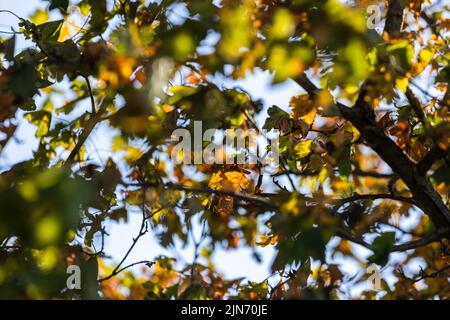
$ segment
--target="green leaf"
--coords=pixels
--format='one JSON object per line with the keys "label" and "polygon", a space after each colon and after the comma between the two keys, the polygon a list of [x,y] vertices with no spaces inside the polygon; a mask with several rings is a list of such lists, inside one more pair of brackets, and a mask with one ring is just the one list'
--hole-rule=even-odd
{"label": "green leaf", "polygon": [[45,9],[37,9],[29,18],[31,22],[37,25],[47,22],[49,18],[49,11]]}
{"label": "green leaf", "polygon": [[170,88],[169,87],[169,92],[173,94],[168,100],[168,103],[173,104],[177,103],[185,97],[190,96],[198,92],[199,88],[192,87],[188,86],[174,86]]}
{"label": "green leaf", "polygon": [[190,3],[189,4],[188,8],[192,16],[194,16],[198,14],[202,16],[208,16],[213,15],[216,8],[216,7],[213,2],[200,0],[192,0],[188,2]]}
{"label": "green leaf", "polygon": [[373,250],[374,254],[368,258],[369,261],[383,266],[388,262],[389,256],[391,252],[395,242],[395,232],[386,232],[377,237],[372,243],[371,248]]}
{"label": "green leaf", "polygon": [[268,112],[268,117],[265,122],[263,129],[269,131],[275,127],[277,122],[280,118],[289,118],[289,114],[277,106],[274,105],[268,109],[267,114]]}
{"label": "green leaf", "polygon": [[90,22],[93,31],[94,30],[97,32],[101,33],[107,28],[108,24],[106,19],[107,8],[107,4],[106,0],[87,0],[87,2],[90,6],[91,19]]}
{"label": "green leaf", "polygon": [[64,23],[64,19],[53,21],[52,21],[41,24],[36,26],[39,33],[43,42],[45,42],[49,40],[57,41],[59,37],[62,25]]}
{"label": "green leaf", "polygon": [[82,270],[81,275],[81,295],[82,299],[91,300],[101,299],[98,292],[98,264],[97,257],[92,257],[87,260],[80,259],[80,269]]}
{"label": "green leaf", "polygon": [[295,20],[293,16],[288,9],[284,8],[279,8],[275,12],[273,20],[273,24],[270,30],[270,36],[275,39],[286,39],[290,37],[294,34],[295,28]]}
{"label": "green leaf", "polygon": [[320,227],[312,227],[302,231],[292,239],[280,239],[277,245],[278,253],[276,258],[272,266],[272,270],[276,270],[283,269],[288,264],[306,263],[310,257],[323,261],[325,260],[325,248],[326,246],[325,235]]}
{"label": "green leaf", "polygon": [[24,100],[33,96],[38,93],[37,83],[41,79],[35,65],[30,63],[21,63],[17,68],[11,78],[9,85],[10,90]]}
{"label": "green leaf", "polygon": [[410,67],[413,62],[415,54],[414,49],[414,48],[407,40],[403,40],[388,46],[387,51],[396,62],[399,66],[405,70],[406,70]]}
{"label": "green leaf", "polygon": [[69,5],[69,0],[45,0],[49,2],[50,2],[49,10],[58,9],[63,13],[66,13],[67,10]]}
{"label": "green leaf", "polygon": [[448,66],[442,69],[439,73],[436,78],[436,81],[440,82],[449,83],[450,83],[450,65],[448,65]]}
{"label": "green leaf", "polygon": [[5,59],[9,61],[13,61],[14,60],[15,40],[16,40],[15,36],[14,36],[1,43],[0,42],[0,47],[1,51],[0,52],[3,52],[5,56]]}
{"label": "green leaf", "polygon": [[343,147],[337,162],[338,167],[340,175],[348,177],[351,173],[351,164],[350,160],[351,152],[351,147],[352,146],[348,145],[343,146]]}
{"label": "green leaf", "polygon": [[123,207],[119,207],[121,208],[113,209],[109,214],[109,218],[112,220],[116,222],[120,222],[121,221],[126,222],[128,221],[128,217],[127,210]]}
{"label": "green leaf", "polygon": [[38,126],[37,132],[36,133],[36,137],[40,138],[45,136],[48,133],[51,122],[52,114],[51,112],[50,112],[42,110],[38,111],[29,113],[26,114],[26,118],[32,123]]}
{"label": "green leaf", "polygon": [[307,141],[302,141],[297,144],[294,148],[295,152],[295,155],[300,159],[307,157],[311,152],[312,140],[305,140]]}

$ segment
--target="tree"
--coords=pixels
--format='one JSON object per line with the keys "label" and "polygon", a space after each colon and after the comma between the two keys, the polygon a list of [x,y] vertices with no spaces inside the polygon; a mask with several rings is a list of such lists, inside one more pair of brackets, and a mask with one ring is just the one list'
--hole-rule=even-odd
{"label": "tree", "polygon": [[[32,159],[3,170],[0,179],[0,298],[81,298],[130,299],[211,298],[279,299],[300,298],[336,299],[348,297],[343,288],[351,288],[370,278],[370,274],[344,272],[343,264],[354,263],[365,269],[372,264],[383,269],[380,295],[372,287],[359,293],[358,298],[450,298],[450,274],[449,145],[450,65],[448,3],[417,0],[363,1],[311,0],[179,1],[105,0],[47,0],[49,6],[26,19],[4,9],[0,13],[16,15],[19,26],[0,41],[0,124],[3,148],[12,141],[21,119],[34,123],[39,144]],[[177,160],[195,155],[195,151],[179,150],[173,136],[177,129],[192,134],[198,122],[203,129],[238,130],[245,134],[253,130],[262,138],[267,131],[279,133],[279,166],[271,173],[266,162],[243,163],[197,162],[190,164]],[[236,279],[224,279],[210,258],[219,246],[231,250],[237,247],[263,248],[271,245],[277,250],[270,277],[259,283]],[[273,85],[294,80],[299,86],[299,94],[291,98],[289,106],[266,106],[238,87],[226,87],[223,80],[241,79],[256,71],[273,74]],[[152,231],[163,247],[174,247],[174,243],[193,244],[196,253],[192,262],[182,266],[175,258],[163,255],[128,264],[128,258],[142,235]],[[112,265],[104,248],[108,225],[125,222],[134,211],[142,216],[140,228],[123,258]],[[85,143],[100,125],[112,135],[111,158],[103,163]],[[80,285],[71,291],[66,285],[69,265],[80,266]],[[20,33],[34,45],[17,53],[15,39]],[[239,157],[229,149],[221,148],[218,157]],[[238,152],[248,158],[252,147],[246,142]],[[130,267],[143,266],[142,273],[132,272]],[[214,145],[211,141],[202,143],[203,149]]]}

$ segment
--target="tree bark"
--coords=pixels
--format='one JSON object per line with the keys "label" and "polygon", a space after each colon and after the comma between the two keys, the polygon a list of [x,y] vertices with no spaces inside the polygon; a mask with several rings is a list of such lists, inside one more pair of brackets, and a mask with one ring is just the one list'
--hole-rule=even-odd
{"label": "tree bark", "polygon": [[406,4],[404,0],[390,0],[389,3],[384,30],[388,34],[390,38],[394,38],[400,35],[403,23],[403,12],[406,7]]}

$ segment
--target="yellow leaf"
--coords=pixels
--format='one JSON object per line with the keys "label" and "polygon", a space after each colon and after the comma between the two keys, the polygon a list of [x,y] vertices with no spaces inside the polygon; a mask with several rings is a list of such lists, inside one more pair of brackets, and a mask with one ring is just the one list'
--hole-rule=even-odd
{"label": "yellow leaf", "polygon": [[295,21],[292,15],[288,9],[284,8],[280,8],[275,11],[274,17],[274,22],[271,29],[271,37],[278,39],[288,38],[294,34],[295,30]]}
{"label": "yellow leaf", "polygon": [[125,149],[127,146],[128,145],[124,138],[121,136],[117,136],[113,139],[111,148],[113,152],[117,152],[117,151]]}
{"label": "yellow leaf", "polygon": [[424,66],[428,65],[430,63],[434,56],[434,53],[430,50],[425,48],[421,50],[419,54],[419,58],[421,62]]}
{"label": "yellow leaf", "polygon": [[403,92],[406,92],[408,87],[409,81],[410,80],[406,77],[402,78],[400,78],[396,79],[396,87]]}
{"label": "yellow leaf", "polygon": [[35,238],[39,245],[48,245],[57,241],[61,234],[61,224],[59,220],[54,216],[48,216],[43,218],[36,224],[35,231]]}
{"label": "yellow leaf", "polygon": [[208,185],[210,188],[218,190],[232,190],[238,192],[243,190],[247,188],[249,184],[249,180],[244,173],[237,171],[230,171],[225,173],[219,172],[214,173],[209,182]]}
{"label": "yellow leaf", "polygon": [[245,175],[246,174],[236,171],[232,171],[228,172],[225,172],[225,176],[231,186],[232,190],[239,191],[244,189],[248,186],[249,182],[249,181]]}
{"label": "yellow leaf", "polygon": [[318,110],[314,109],[307,114],[300,118],[309,125],[311,125],[314,121],[317,111]]}
{"label": "yellow leaf", "polygon": [[132,163],[136,161],[140,158],[142,157],[143,153],[141,149],[135,147],[129,146],[128,146],[126,151],[127,153],[125,157],[125,158],[128,163]]}
{"label": "yellow leaf", "polygon": [[278,236],[272,235],[269,236],[263,235],[260,236],[260,241],[256,243],[258,246],[265,247],[269,245],[274,245],[276,244],[278,240]]}
{"label": "yellow leaf", "polygon": [[62,26],[60,32],[59,39],[58,37],[58,42],[63,42],[71,38],[71,32],[69,23],[66,21],[65,21]]}
{"label": "yellow leaf", "polygon": [[48,272],[54,269],[58,262],[60,253],[58,249],[55,247],[51,246],[39,251],[38,251],[33,252],[35,258],[38,263],[38,267],[42,270]]}
{"label": "yellow leaf", "polygon": [[168,113],[174,110],[175,108],[171,105],[167,104],[163,104],[161,107],[164,112],[167,113]]}
{"label": "yellow leaf", "polygon": [[307,156],[311,153],[312,140],[305,140],[307,141],[302,141],[297,144],[294,148],[296,154],[299,158],[303,158]]}
{"label": "yellow leaf", "polygon": [[29,17],[30,21],[37,25],[42,24],[48,21],[49,17],[48,12],[49,11],[45,10],[37,9],[32,16]]}
{"label": "yellow leaf", "polygon": [[222,31],[222,36],[218,45],[218,49],[221,56],[222,56],[227,60],[233,61],[240,57],[243,51],[242,49],[250,46],[253,34],[252,31],[251,20],[249,14],[242,7],[237,7],[235,8],[226,8],[221,11],[220,27]]}
{"label": "yellow leaf", "polygon": [[215,172],[212,177],[208,184],[208,188],[209,187],[213,189],[221,189],[221,181],[224,179],[221,177],[222,173],[220,172]]}

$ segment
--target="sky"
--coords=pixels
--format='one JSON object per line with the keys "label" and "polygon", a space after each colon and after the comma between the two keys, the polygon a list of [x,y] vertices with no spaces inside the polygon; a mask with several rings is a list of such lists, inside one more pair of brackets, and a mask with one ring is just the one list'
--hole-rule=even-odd
{"label": "sky", "polygon": [[[233,250],[226,250],[218,249],[213,256],[213,260],[221,273],[228,278],[237,278],[244,277],[253,281],[262,281],[270,274],[269,270],[275,253],[274,248],[267,247],[262,250],[257,249],[262,258],[262,263],[256,262],[250,249],[240,248]],[[245,90],[255,99],[261,99],[266,109],[272,105],[276,105],[287,111],[290,97],[301,93],[302,89],[292,81],[272,86],[270,73],[257,72],[253,75],[249,75],[245,80],[237,81],[226,81],[222,84],[228,87],[238,86]],[[16,134],[16,139],[7,145],[0,158],[0,171],[6,170],[13,164],[31,158],[33,150],[38,146],[34,135],[37,128],[23,119]],[[114,224],[110,225],[108,231],[111,236],[106,238],[105,247],[105,252],[111,256],[114,261],[120,261],[131,244],[140,227],[140,214],[130,214],[128,223]],[[141,238],[123,265],[143,260],[152,260],[152,258],[161,254],[173,255],[174,251],[168,251],[160,246],[151,232]],[[104,162],[112,155],[109,149],[113,135],[111,130],[104,125],[99,125],[94,131],[86,143],[87,151],[96,156],[100,162]],[[22,17],[27,17],[37,9],[45,7],[48,3],[37,0],[0,0],[0,10],[10,10]],[[18,20],[12,14],[0,13],[0,30],[7,31],[13,26],[17,29]],[[191,263],[194,255],[192,244],[183,249],[178,245],[175,250],[178,254],[176,257],[180,262]],[[344,271],[354,275],[358,270],[355,265],[341,261]],[[18,43],[19,50],[32,45],[19,36]],[[371,252],[356,246],[357,251],[360,256],[365,257]],[[79,105],[80,112],[84,112],[88,105]],[[38,105],[43,98],[37,98]],[[356,290],[352,289],[352,295],[356,294]]]}

